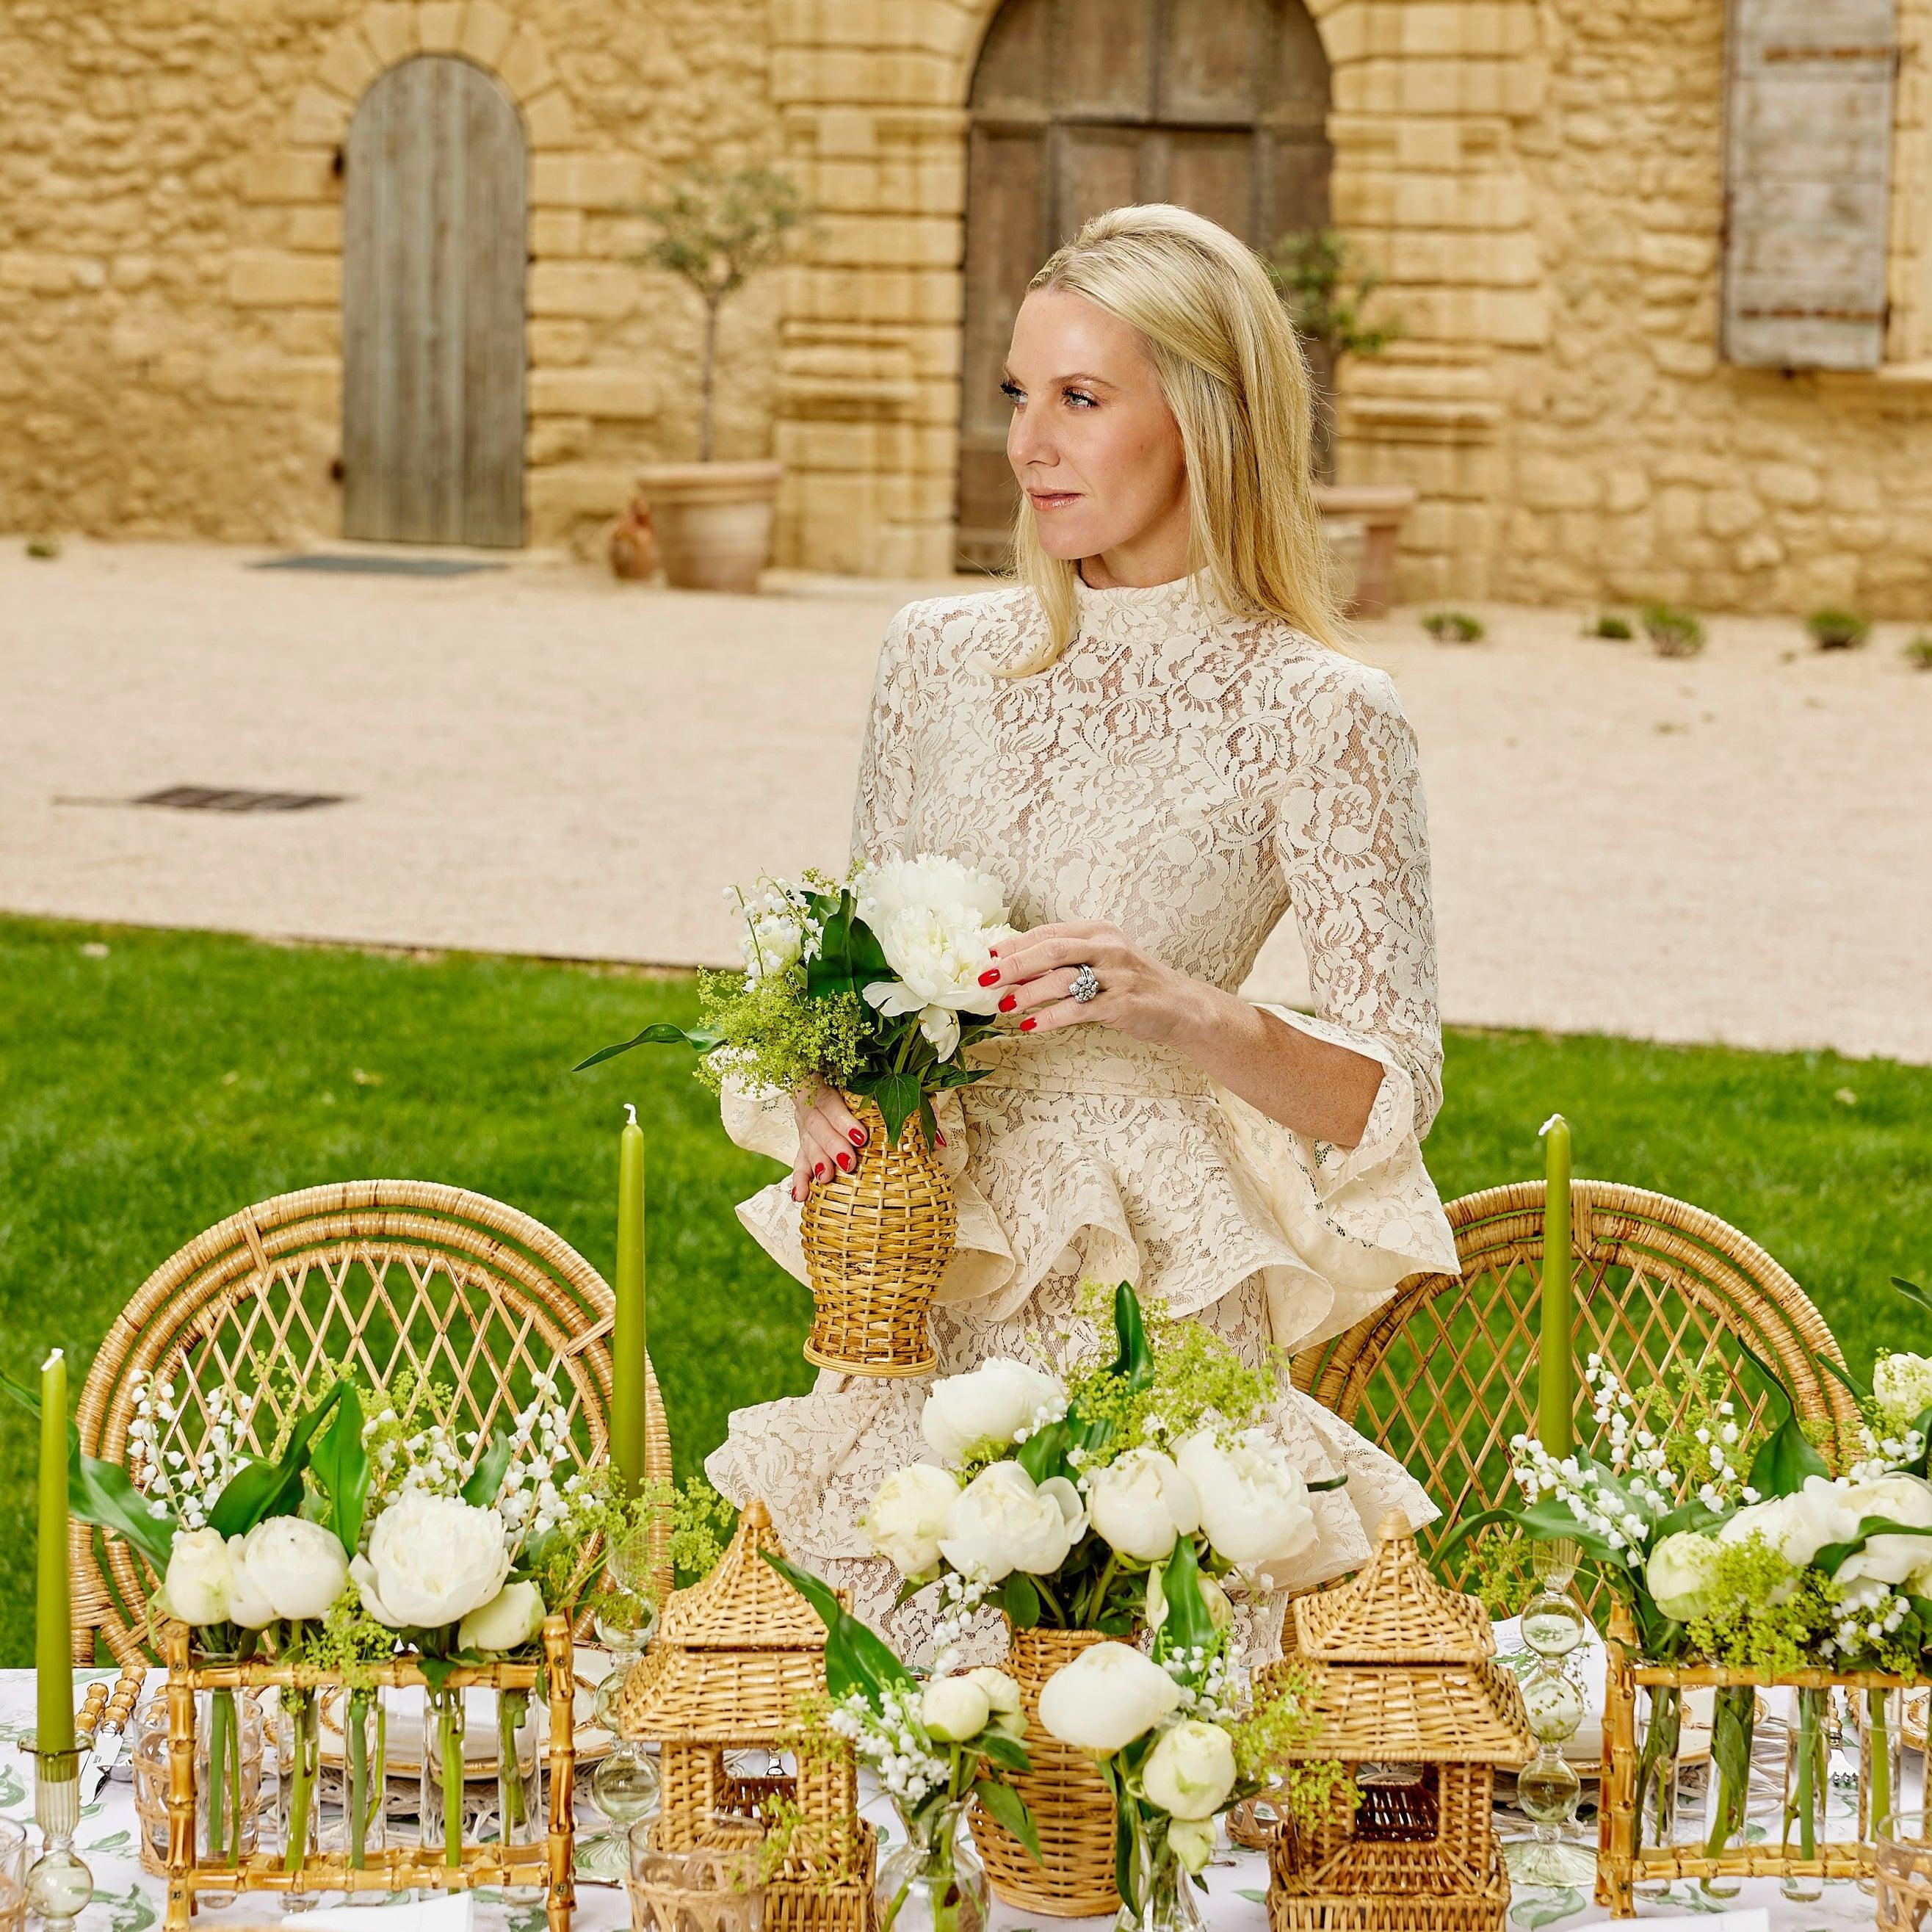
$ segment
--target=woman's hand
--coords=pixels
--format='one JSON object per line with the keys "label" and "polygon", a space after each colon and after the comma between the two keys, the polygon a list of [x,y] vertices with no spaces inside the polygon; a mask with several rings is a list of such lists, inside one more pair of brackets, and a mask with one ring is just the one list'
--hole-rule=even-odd
{"label": "woman's hand", "polygon": [[795,1094],[792,1100],[799,1130],[799,1148],[790,1179],[790,1192],[795,1202],[804,1200],[814,1180],[827,1178],[835,1169],[852,1172],[867,1138],[865,1128],[847,1107],[836,1088],[820,1084],[808,1098]]}
{"label": "woman's hand", "polygon": [[[1115,924],[1097,921],[1067,921],[1040,925],[990,948],[992,965],[980,977],[981,985],[1004,986],[998,1010],[1004,1014],[1023,1013],[1019,1030],[1043,1032],[1084,1022],[1098,1022],[1152,1042],[1179,1046],[1198,1024],[1204,984],[1154,958],[1130,943]],[[1101,990],[1084,1004],[1072,999],[1068,991],[1079,964],[1090,963]]]}

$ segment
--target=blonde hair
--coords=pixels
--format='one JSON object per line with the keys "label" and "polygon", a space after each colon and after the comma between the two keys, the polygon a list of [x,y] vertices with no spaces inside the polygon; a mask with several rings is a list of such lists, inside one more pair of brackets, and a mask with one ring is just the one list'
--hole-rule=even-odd
{"label": "blonde hair", "polygon": [[[1300,343],[1260,257],[1225,228],[1176,204],[1152,203],[1115,208],[1093,218],[1044,262],[1027,288],[1075,292],[1137,329],[1180,430],[1189,485],[1188,572],[1204,574],[1204,590],[1232,616],[1276,617],[1346,655],[1312,484],[1312,388]],[[1047,668],[1064,651],[1077,627],[1076,562],[1048,556],[1040,543],[1036,511],[1022,492],[1012,536],[1012,575],[1033,590],[1046,616],[1046,637],[1038,650],[995,674],[1014,678]]]}

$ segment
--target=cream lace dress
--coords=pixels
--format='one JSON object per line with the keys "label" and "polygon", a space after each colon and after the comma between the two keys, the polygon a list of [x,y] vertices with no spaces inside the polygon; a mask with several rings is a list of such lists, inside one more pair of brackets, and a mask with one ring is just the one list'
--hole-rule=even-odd
{"label": "cream lace dress", "polygon": [[[1023,586],[913,602],[892,619],[878,662],[852,824],[853,856],[946,853],[1001,880],[1015,925],[1104,918],[1167,964],[1232,992],[1241,987],[1270,930],[1293,910],[1322,1017],[1268,1006],[1286,1024],[1373,1058],[1384,1070],[1360,1143],[1346,1150],[1276,1124],[1178,1054],[1091,1022],[1038,1035],[1006,1031],[964,1050],[991,1077],[940,1096],[936,1112],[959,1208],[958,1243],[931,1320],[942,1375],[1001,1354],[1058,1360],[1102,1346],[1070,1312],[1078,1280],[1126,1280],[1212,1326],[1253,1361],[1266,1342],[1300,1348],[1352,1325],[1412,1274],[1457,1266],[1453,1236],[1418,1145],[1440,1106],[1441,1051],[1425,806],[1414,740],[1390,679],[1273,620],[1236,622],[1209,609],[1197,580],[1077,592],[1080,632],[1050,669],[1013,681],[988,675],[1033,646],[1042,618]],[[737,1411],[706,1472],[734,1502],[761,1497],[791,1556],[850,1592],[854,1610],[920,1662],[928,1654],[935,1592],[893,1609],[896,1578],[857,1523],[882,1480],[905,1462],[931,1459],[917,1426],[927,1382],[824,1372],[810,1393]],[[1418,1528],[1439,1513],[1401,1466],[1310,1398],[1284,1385],[1271,1421],[1310,1480],[1347,1474],[1347,1487],[1316,1497],[1320,1540],[1242,1613],[1250,1660],[1276,1655],[1286,1594],[1356,1568],[1390,1508]],[[798,1138],[790,1100],[727,1084],[722,1114],[733,1140],[785,1162],[788,1172],[736,1208],[743,1225],[799,1280],[808,1278],[788,1176]],[[995,1654],[994,1635],[980,1630],[974,1662]]]}

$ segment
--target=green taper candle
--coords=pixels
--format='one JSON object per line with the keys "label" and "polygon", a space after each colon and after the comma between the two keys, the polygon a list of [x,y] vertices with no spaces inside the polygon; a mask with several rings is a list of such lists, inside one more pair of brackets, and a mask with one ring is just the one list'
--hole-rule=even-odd
{"label": "green taper candle", "polygon": [[38,1690],[37,1744],[42,1754],[74,1749],[68,1526],[68,1374],[64,1353],[56,1348],[42,1366],[36,1634]]}
{"label": "green taper candle", "polygon": [[634,1106],[626,1105],[627,1122],[621,1130],[613,1358],[610,1457],[622,1494],[634,1494],[645,1474],[646,1361],[644,1191],[644,1136]]}
{"label": "green taper candle", "polygon": [[1573,1334],[1574,1316],[1571,1225],[1571,1148],[1570,1129],[1561,1114],[1552,1114],[1539,1131],[1546,1140],[1546,1181],[1540,1309],[1538,1436],[1543,1448],[1559,1460],[1573,1454],[1575,1377]]}

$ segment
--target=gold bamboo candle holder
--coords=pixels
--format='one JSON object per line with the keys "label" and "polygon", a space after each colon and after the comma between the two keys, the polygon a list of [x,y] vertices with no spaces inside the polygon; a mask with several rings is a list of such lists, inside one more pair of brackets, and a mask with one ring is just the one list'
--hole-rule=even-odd
{"label": "gold bamboo candle holder", "polygon": [[[548,1832],[544,1840],[524,1845],[464,1841],[452,1864],[440,1846],[395,1846],[369,1852],[362,1866],[352,1866],[346,1852],[309,1853],[298,1870],[286,1870],[280,1853],[254,1851],[226,1864],[198,1858],[196,1853],[195,1696],[198,1690],[256,1690],[269,1687],[320,1690],[342,1684],[341,1674],[318,1667],[262,1662],[196,1662],[190,1657],[188,1628],[172,1622],[165,1625],[169,1732],[166,1928],[181,1932],[188,1926],[197,1894],[326,1890],[392,1892],[412,1887],[457,1891],[484,1886],[533,1888],[543,1894],[549,1932],[569,1932],[573,1905],[574,1728],[568,1717],[573,1676],[573,1646],[568,1619],[554,1614],[542,1627],[543,1660],[455,1666],[444,1680],[451,1688],[488,1688],[500,1693],[532,1690],[542,1672],[560,1691],[565,1719],[550,1726]],[[370,1682],[387,1688],[428,1688],[416,1658],[406,1654],[371,1669]]]}

